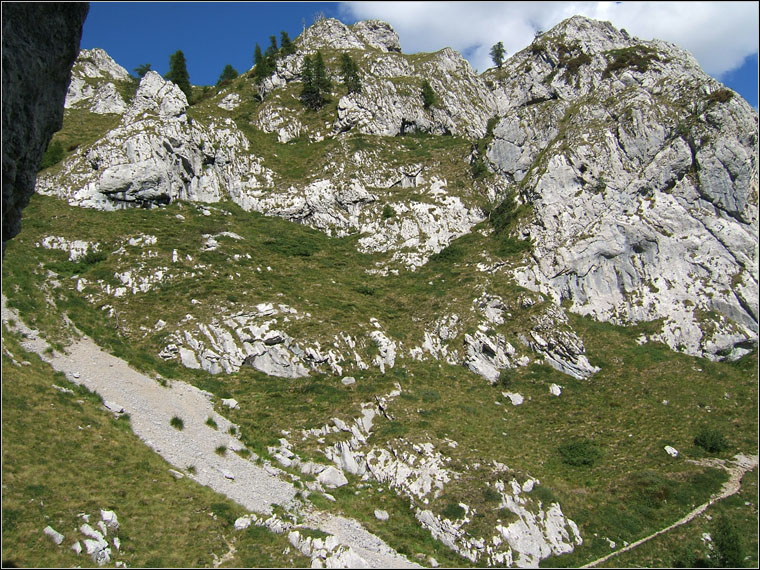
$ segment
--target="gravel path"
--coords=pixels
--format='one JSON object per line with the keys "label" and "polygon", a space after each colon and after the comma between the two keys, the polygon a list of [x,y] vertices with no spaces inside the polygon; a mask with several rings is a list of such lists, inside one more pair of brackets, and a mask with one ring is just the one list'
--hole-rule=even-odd
{"label": "gravel path", "polygon": [[729,480],[724,484],[719,492],[714,495],[705,503],[699,506],[671,525],[603,557],[581,567],[588,568],[594,567],[621,553],[629,551],[650,540],[675,528],[691,521],[706,510],[709,506],[738,492],[741,487],[741,480],[746,472],[758,467],[758,456],[746,456],[740,453],[734,457],[734,467],[729,467],[721,460],[712,460],[694,461],[694,463],[726,469],[730,475]]}
{"label": "gravel path", "polygon": [[[308,524],[335,536],[339,542],[352,548],[371,568],[419,568],[353,520],[313,510],[305,512],[295,497],[297,490],[292,484],[278,477],[276,469],[263,467],[237,455],[234,450],[244,448],[243,443],[228,433],[231,423],[214,410],[212,396],[184,382],[170,381],[166,387],[129,367],[126,362],[107,353],[86,337],[73,342],[64,354],[46,351],[49,345],[37,332],[28,328],[14,310],[7,308],[4,296],[2,302],[2,320],[26,337],[22,344],[26,350],[37,353],[56,370],[65,373],[70,381],[85,386],[102,397],[107,408],[129,414],[132,428],[137,436],[179,471],[185,472],[189,466],[195,467],[195,473],[189,476],[199,483],[225,495],[253,513],[270,514],[275,503],[289,510],[299,510]],[[180,431],[169,424],[175,415],[183,420],[184,428]],[[205,425],[208,417],[213,417],[219,429]],[[223,456],[215,452],[220,445],[229,449]]]}

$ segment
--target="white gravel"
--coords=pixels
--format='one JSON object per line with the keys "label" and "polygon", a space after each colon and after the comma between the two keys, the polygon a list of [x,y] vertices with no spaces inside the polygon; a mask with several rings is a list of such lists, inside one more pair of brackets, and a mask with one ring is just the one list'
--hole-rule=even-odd
{"label": "white gravel", "polygon": [[[421,568],[392,549],[379,538],[366,530],[356,521],[305,507],[295,497],[297,490],[293,485],[253,462],[237,455],[231,449],[241,449],[245,445],[227,432],[232,423],[215,412],[212,402],[213,396],[183,382],[171,381],[164,387],[154,380],[130,368],[126,362],[107,353],[86,337],[74,341],[63,354],[45,352],[50,345],[22,322],[16,311],[7,307],[4,295],[2,301],[2,319],[5,325],[22,333],[26,338],[22,344],[26,350],[37,353],[56,370],[64,373],[71,382],[83,385],[100,395],[110,410],[121,409],[129,415],[133,432],[171,465],[199,483],[225,495],[251,512],[270,515],[273,505],[278,504],[290,511],[299,511],[307,524],[333,535],[343,544],[353,549],[371,568]],[[184,428],[180,431],[169,424],[175,415],[183,420]],[[223,457],[217,454],[215,450],[223,445],[229,449]],[[206,425],[207,417],[213,417],[219,429]],[[191,474],[186,469],[192,465],[196,472]],[[13,319],[14,328],[8,324]]]}

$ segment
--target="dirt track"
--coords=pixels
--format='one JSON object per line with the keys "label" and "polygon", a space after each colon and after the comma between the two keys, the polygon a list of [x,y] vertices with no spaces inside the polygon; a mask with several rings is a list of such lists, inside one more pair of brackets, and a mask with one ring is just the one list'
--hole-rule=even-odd
{"label": "dirt track", "polygon": [[734,457],[734,466],[727,466],[723,460],[712,460],[692,461],[698,464],[726,469],[730,475],[729,480],[724,484],[719,492],[714,495],[705,503],[697,507],[685,516],[669,526],[590,563],[581,567],[588,568],[594,567],[621,553],[629,551],[646,542],[677,527],[689,522],[704,512],[709,506],[738,492],[741,487],[741,480],[746,472],[758,467],[758,456],[747,456],[739,454]]}

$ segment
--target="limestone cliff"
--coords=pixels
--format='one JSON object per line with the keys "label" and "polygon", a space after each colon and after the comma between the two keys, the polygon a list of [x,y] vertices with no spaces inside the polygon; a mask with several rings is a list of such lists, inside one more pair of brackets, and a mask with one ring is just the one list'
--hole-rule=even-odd
{"label": "limestone cliff", "polygon": [[511,58],[500,72],[487,72],[496,86],[494,91],[507,108],[496,127],[487,154],[495,169],[515,184],[536,215],[523,231],[535,244],[531,262],[516,273],[517,282],[551,295],[556,301],[570,300],[573,311],[621,324],[665,318],[660,339],[675,349],[713,358],[742,355],[747,341],[756,342],[758,311],[758,211],[757,114],[744,100],[702,72],[693,57],[676,46],[658,41],[644,42],[604,24],[575,16],[537,39],[530,47]]}
{"label": "limestone cliff", "polygon": [[[363,251],[392,253],[391,263],[378,271],[417,267],[486,218],[489,204],[497,204],[513,191],[531,212],[509,231],[533,243],[530,258],[508,274],[519,284],[560,302],[569,301],[571,311],[620,324],[663,319],[662,331],[653,337],[680,351],[716,359],[739,357],[758,341],[758,214],[757,113],[740,97],[705,74],[690,54],[667,42],[639,40],[605,23],[574,16],[541,36],[499,68],[477,76],[461,56],[448,48],[434,54],[403,55],[395,32],[386,23],[370,21],[348,26],[330,18],[318,22],[295,41],[296,52],[279,59],[272,75],[257,84],[247,75],[235,89],[223,88],[204,104],[190,107],[182,93],[155,73],[147,73],[133,99],[110,109],[123,115],[121,124],[90,147],[77,150],[58,170],[41,177],[40,191],[66,198],[70,203],[104,209],[165,203],[179,199],[206,202],[230,199],[244,208],[306,224],[334,235],[361,234],[358,245]],[[333,111],[323,117],[305,113],[298,100],[301,62],[316,51],[324,52],[333,84]],[[267,152],[250,139],[250,131],[275,135],[280,145],[332,145],[296,181],[278,164],[277,149]],[[425,133],[431,140],[454,140],[448,149],[419,160],[399,159],[399,144],[411,133]],[[338,58],[345,52],[357,61],[363,86],[359,94],[341,91]],[[89,84],[93,93],[104,90],[117,67],[98,52],[100,84]],[[495,175],[462,183],[473,161],[482,160]],[[426,109],[419,92],[423,80],[430,81],[438,102]],[[94,61],[89,52],[78,65]],[[72,90],[69,101],[82,98]]]}

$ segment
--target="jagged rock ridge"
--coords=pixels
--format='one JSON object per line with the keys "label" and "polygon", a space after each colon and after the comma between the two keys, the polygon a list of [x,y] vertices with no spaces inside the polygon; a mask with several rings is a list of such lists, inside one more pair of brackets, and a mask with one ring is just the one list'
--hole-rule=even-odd
{"label": "jagged rock ridge", "polygon": [[[296,40],[297,52],[279,60],[275,72],[258,88],[262,100],[250,124],[266,132],[276,133],[281,143],[305,136],[312,142],[355,135],[396,136],[407,130],[479,138],[487,134],[488,119],[497,118],[485,156],[496,177],[482,188],[491,200],[503,198],[511,186],[532,209],[532,218],[518,230],[533,243],[532,260],[512,274],[519,284],[548,295],[557,303],[569,299],[572,311],[621,324],[664,319],[662,332],[652,337],[687,353],[714,358],[736,358],[757,341],[757,114],[740,98],[703,73],[689,53],[662,41],[643,42],[607,24],[575,16],[544,34],[498,69],[476,76],[462,56],[448,49],[430,55],[402,55],[397,36],[386,23],[366,22],[349,27],[335,20],[321,20]],[[335,235],[366,234],[359,243],[365,251],[393,251],[393,261],[414,268],[485,218],[477,203],[457,196],[447,181],[425,164],[390,169],[376,153],[358,152],[334,159],[325,177],[284,188],[231,119],[198,122],[187,118],[187,101],[177,88],[149,72],[123,115],[122,124],[94,145],[75,154],[56,175],[42,178],[40,191],[65,197],[72,203],[106,209],[184,199],[207,202],[228,198],[246,208],[304,223]],[[335,120],[316,131],[302,123],[300,107],[287,103],[287,89],[298,83],[302,58],[318,49],[352,53],[362,71],[363,92],[340,97]],[[425,204],[394,203],[398,218],[384,219],[378,189],[393,188],[401,182],[431,196]],[[427,111],[413,85],[427,77],[441,100]],[[240,99],[225,91],[219,95],[219,106],[235,108]]]}
{"label": "jagged rock ridge", "polygon": [[574,16],[547,33],[506,63],[503,74],[492,74],[509,107],[497,125],[487,154],[497,170],[521,189],[524,199],[533,205],[535,219],[522,231],[534,240],[533,262],[515,274],[519,283],[549,294],[558,302],[570,299],[573,311],[621,324],[665,318],[664,328],[657,339],[688,353],[712,358],[741,356],[757,339],[758,308],[758,218],[757,113],[739,97],[702,72],[693,57],[676,46],[659,41],[643,42],[605,24]]}

